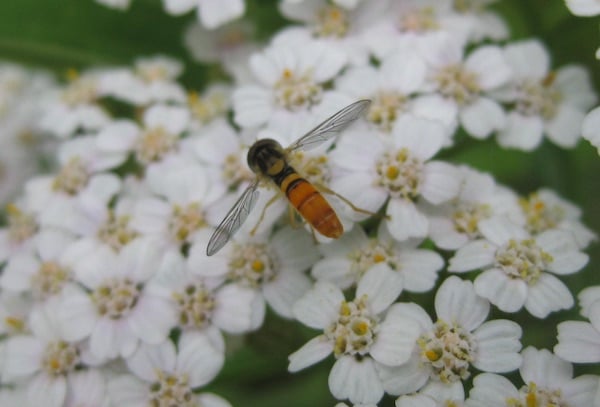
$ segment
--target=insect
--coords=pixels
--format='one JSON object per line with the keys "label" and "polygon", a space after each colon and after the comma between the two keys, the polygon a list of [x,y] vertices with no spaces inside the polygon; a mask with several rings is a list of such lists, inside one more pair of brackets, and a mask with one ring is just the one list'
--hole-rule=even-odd
{"label": "insect", "polygon": [[[261,181],[267,179],[277,185],[295,209],[313,228],[326,237],[337,238],[343,234],[343,227],[334,210],[313,184],[302,178],[289,163],[290,153],[314,148],[331,139],[346,128],[364,112],[370,104],[371,100],[359,100],[342,109],[327,119],[286,148],[282,147],[278,142],[272,139],[262,139],[255,142],[248,151],[247,160],[249,167],[257,176],[242,194],[213,233],[207,247],[207,255],[211,256],[221,249],[242,225],[255,205],[259,195],[258,187]],[[344,199],[349,204],[356,210],[360,210]]]}

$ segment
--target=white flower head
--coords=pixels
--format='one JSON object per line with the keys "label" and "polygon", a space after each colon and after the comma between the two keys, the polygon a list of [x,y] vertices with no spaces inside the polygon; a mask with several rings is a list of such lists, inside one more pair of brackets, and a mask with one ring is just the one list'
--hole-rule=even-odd
{"label": "white flower head", "polygon": [[214,29],[225,23],[238,18],[244,14],[245,10],[245,0],[227,0],[220,2],[201,0],[162,0],[167,13],[174,15],[182,15],[197,8],[197,16],[202,25],[208,29]]}
{"label": "white flower head", "polygon": [[495,374],[485,373],[478,375],[473,382],[474,386],[466,403],[467,407],[504,407],[508,404],[521,405],[566,405],[576,407],[585,407],[594,405],[593,401],[598,385],[598,376],[584,375],[573,379],[573,369],[571,364],[561,359],[545,349],[540,350],[529,347],[522,351],[523,363],[519,371],[524,384],[519,390],[507,378]]}
{"label": "white flower head", "polygon": [[26,208],[26,205],[13,203],[6,206],[5,210],[6,222],[6,226],[0,229],[0,261],[4,262],[9,257],[19,252],[28,250],[34,242],[34,238],[39,229],[38,219],[34,212]]}
{"label": "white flower head", "polygon": [[[129,374],[118,376],[110,380],[108,384],[108,392],[113,402],[119,405],[146,405],[150,404],[163,405],[182,405],[231,406],[226,401],[211,393],[195,393],[197,389],[211,381],[221,369],[224,361],[224,344],[220,337],[213,337],[197,332],[185,332],[179,338],[177,351],[172,341],[167,340],[158,345],[142,345],[126,360],[128,368],[134,375]],[[220,403],[212,405],[216,397]]]}
{"label": "white flower head", "polygon": [[384,267],[401,275],[403,280],[403,289],[415,292],[424,292],[430,290],[434,285],[437,278],[437,274],[444,264],[442,257],[433,251],[403,246],[381,231],[377,237],[369,239],[361,227],[355,227],[338,240],[319,247],[324,257],[313,266],[311,273],[318,281],[330,281],[342,289],[346,289],[358,283],[364,274],[375,267],[384,266]]}
{"label": "white flower head", "polygon": [[437,246],[446,250],[455,250],[463,246],[470,241],[481,237],[478,226],[480,221],[502,214],[517,223],[523,223],[521,209],[518,204],[518,197],[514,192],[497,184],[490,174],[480,172],[470,167],[463,166],[459,168],[462,177],[460,192],[456,198],[446,203],[439,205],[424,205],[429,221],[429,235]]}
{"label": "white flower head", "polygon": [[165,340],[170,330],[176,323],[175,309],[168,302],[153,291],[150,279],[159,272],[160,268],[166,266],[162,247],[149,239],[136,239],[127,245],[116,255],[108,246],[82,259],[73,254],[73,269],[77,279],[87,290],[75,289],[65,290],[59,312],[59,317],[68,327],[64,334],[67,339],[78,340],[90,337],[90,353],[98,358],[114,358],[118,356],[126,357],[132,354],[136,349],[140,340],[146,343],[157,344]]}
{"label": "white flower head", "polygon": [[582,137],[587,140],[595,147],[598,149],[598,153],[600,154],[600,107],[596,107],[586,115],[582,123]]}
{"label": "white flower head", "polygon": [[508,372],[521,366],[521,358],[519,354],[521,347],[520,339],[522,331],[519,325],[509,320],[499,320],[485,321],[489,312],[489,303],[475,293],[472,283],[454,276],[446,279],[439,288],[435,298],[435,308],[438,320],[434,323],[424,310],[414,303],[395,304],[388,313],[408,318],[419,325],[419,337],[413,344],[412,355],[408,363],[400,366],[379,368],[386,392],[395,395],[407,394],[418,390],[422,393],[429,394],[439,400],[459,398],[464,394],[463,383],[470,375],[473,367],[479,370],[494,372]]}
{"label": "white flower head", "polygon": [[303,369],[323,359],[332,353],[336,359],[329,376],[329,389],[336,399],[348,399],[353,403],[377,403],[385,393],[375,367],[381,364],[396,366],[403,364],[408,360],[419,332],[417,324],[406,317],[399,317],[385,312],[397,297],[402,289],[402,279],[398,274],[384,267],[376,267],[365,274],[357,286],[355,299],[347,301],[339,288],[327,282],[319,282],[298,301],[294,307],[294,315],[302,323],[312,328],[322,330],[322,334],[312,339],[289,357],[290,361],[288,368],[292,373]]}
{"label": "white flower head", "polygon": [[516,312],[525,307],[529,313],[538,318],[544,318],[551,312],[572,307],[573,297],[565,284],[553,274],[563,275],[574,273],[583,268],[588,260],[588,256],[580,251],[571,233],[557,230],[549,230],[534,236],[528,234],[523,228],[512,223],[506,219],[497,217],[480,222],[479,230],[485,238],[471,242],[459,249],[450,261],[449,272],[463,272],[480,268],[484,270],[475,280],[475,291],[505,312]]}
{"label": "white flower head", "polygon": [[512,70],[514,80],[497,96],[514,105],[513,110],[508,113],[506,126],[498,135],[498,141],[502,146],[516,148],[527,151],[535,149],[540,143],[544,134],[554,143],[563,148],[572,148],[578,142],[585,113],[593,106],[597,98],[592,89],[588,72],[580,66],[568,66],[555,70],[550,70],[550,58],[544,46],[538,40],[528,40],[507,45],[504,50],[505,58]]}
{"label": "white flower head", "polygon": [[220,251],[209,258],[206,254],[206,249],[211,233],[203,232],[198,234],[190,249],[188,260],[188,267],[191,272],[204,277],[215,277],[225,279],[228,284],[236,285],[240,292],[250,289],[259,294],[261,301],[252,299],[253,308],[252,312],[253,328],[260,326],[264,317],[266,301],[277,314],[286,318],[292,318],[292,306],[310,287],[310,280],[303,272],[315,263],[318,256],[312,238],[305,231],[284,227],[267,237],[264,233],[251,237],[241,231]]}
{"label": "white flower head", "polygon": [[236,123],[243,127],[256,127],[262,125],[275,115],[282,111],[294,111],[309,110],[321,101],[324,91],[324,84],[334,78],[347,62],[344,54],[335,48],[318,41],[310,41],[291,47],[287,44],[273,44],[260,53],[252,55],[250,59],[250,67],[258,83],[249,85],[244,85],[234,91],[233,97],[234,117]]}
{"label": "white flower head", "polygon": [[446,138],[443,126],[435,122],[406,115],[397,119],[396,125],[391,137],[383,139],[373,132],[357,126],[347,131],[331,155],[336,172],[332,178],[331,188],[359,207],[375,213],[388,200],[385,222],[392,236],[401,241],[410,238],[424,238],[428,232],[428,218],[417,208],[416,201],[421,198],[433,204],[439,204],[454,198],[459,191],[460,177],[458,170],[449,164],[431,159],[441,148]]}

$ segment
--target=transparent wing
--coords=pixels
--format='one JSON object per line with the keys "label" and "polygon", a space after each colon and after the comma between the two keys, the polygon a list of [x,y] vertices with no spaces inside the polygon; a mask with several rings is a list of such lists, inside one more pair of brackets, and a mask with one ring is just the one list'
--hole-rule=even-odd
{"label": "transparent wing", "polygon": [[245,190],[213,233],[207,246],[207,255],[211,256],[221,249],[231,238],[244,222],[255,205],[259,195],[257,188],[259,183],[257,179]]}
{"label": "transparent wing", "polygon": [[286,150],[293,151],[298,149],[302,149],[306,150],[317,146],[330,139],[346,128],[362,114],[367,109],[371,102],[370,100],[360,100],[349,105],[336,113],[317,126],[292,144]]}

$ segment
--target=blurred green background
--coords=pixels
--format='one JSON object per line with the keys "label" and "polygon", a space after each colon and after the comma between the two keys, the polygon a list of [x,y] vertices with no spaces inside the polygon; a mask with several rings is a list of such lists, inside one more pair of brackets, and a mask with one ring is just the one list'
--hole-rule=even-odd
{"label": "blurred green background", "polygon": [[[184,60],[186,68],[182,81],[189,88],[201,88],[222,73],[217,67],[199,65],[191,60],[182,45],[182,30],[196,17],[193,13],[180,17],[166,15],[159,0],[133,0],[130,10],[123,12],[106,8],[90,0],[5,0],[0,3],[0,60],[16,61],[30,66],[48,68],[61,77],[68,68],[84,68],[99,65],[128,65],[138,56],[165,54]],[[245,338],[228,338],[228,357],[225,369],[208,388],[224,396],[236,406],[332,406],[336,403],[329,394],[327,380],[331,359],[296,375],[286,373],[287,355],[317,334],[269,314],[264,329]],[[490,172],[502,183],[526,195],[541,187],[551,188],[583,208],[585,223],[596,232],[600,231],[600,158],[595,149],[583,140],[574,150],[562,150],[547,142],[533,154],[500,149],[493,138],[483,142],[467,140],[443,155],[446,159],[471,165],[481,170]],[[501,0],[495,8],[510,25],[513,39],[537,37],[543,40],[550,50],[555,67],[575,62],[587,66],[593,78],[596,88],[600,90],[600,64],[593,56],[600,43],[599,18],[581,18],[571,15],[561,0]],[[568,319],[580,319],[577,308],[570,311],[556,313],[542,321],[529,318],[526,313],[505,314],[495,311],[493,316],[513,319],[524,327],[523,345],[552,348],[556,342],[556,323]],[[277,12],[275,0],[247,0],[247,17],[256,22],[258,36],[263,39],[287,23]],[[590,262],[583,272],[563,278],[575,294],[584,287],[600,283],[600,245],[596,243],[589,248]],[[432,305],[431,295],[404,295],[400,299]],[[576,373],[600,373],[599,365],[577,365]],[[380,405],[393,405],[392,398],[387,398]]]}

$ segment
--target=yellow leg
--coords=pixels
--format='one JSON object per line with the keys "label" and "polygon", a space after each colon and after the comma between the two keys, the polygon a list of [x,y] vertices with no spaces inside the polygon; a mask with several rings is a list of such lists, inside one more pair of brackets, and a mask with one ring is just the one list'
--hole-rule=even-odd
{"label": "yellow leg", "polygon": [[280,198],[279,194],[275,194],[267,203],[263,208],[259,219],[253,228],[251,229],[250,234],[252,236],[255,234],[258,227],[263,220],[266,213],[267,208]]}
{"label": "yellow leg", "polygon": [[[356,206],[349,200],[336,192],[321,184],[314,184],[317,189],[324,193],[336,196],[340,199],[356,212],[362,213],[373,216],[378,217],[383,217],[378,213],[363,209]],[[386,217],[388,215],[382,215]]]}

